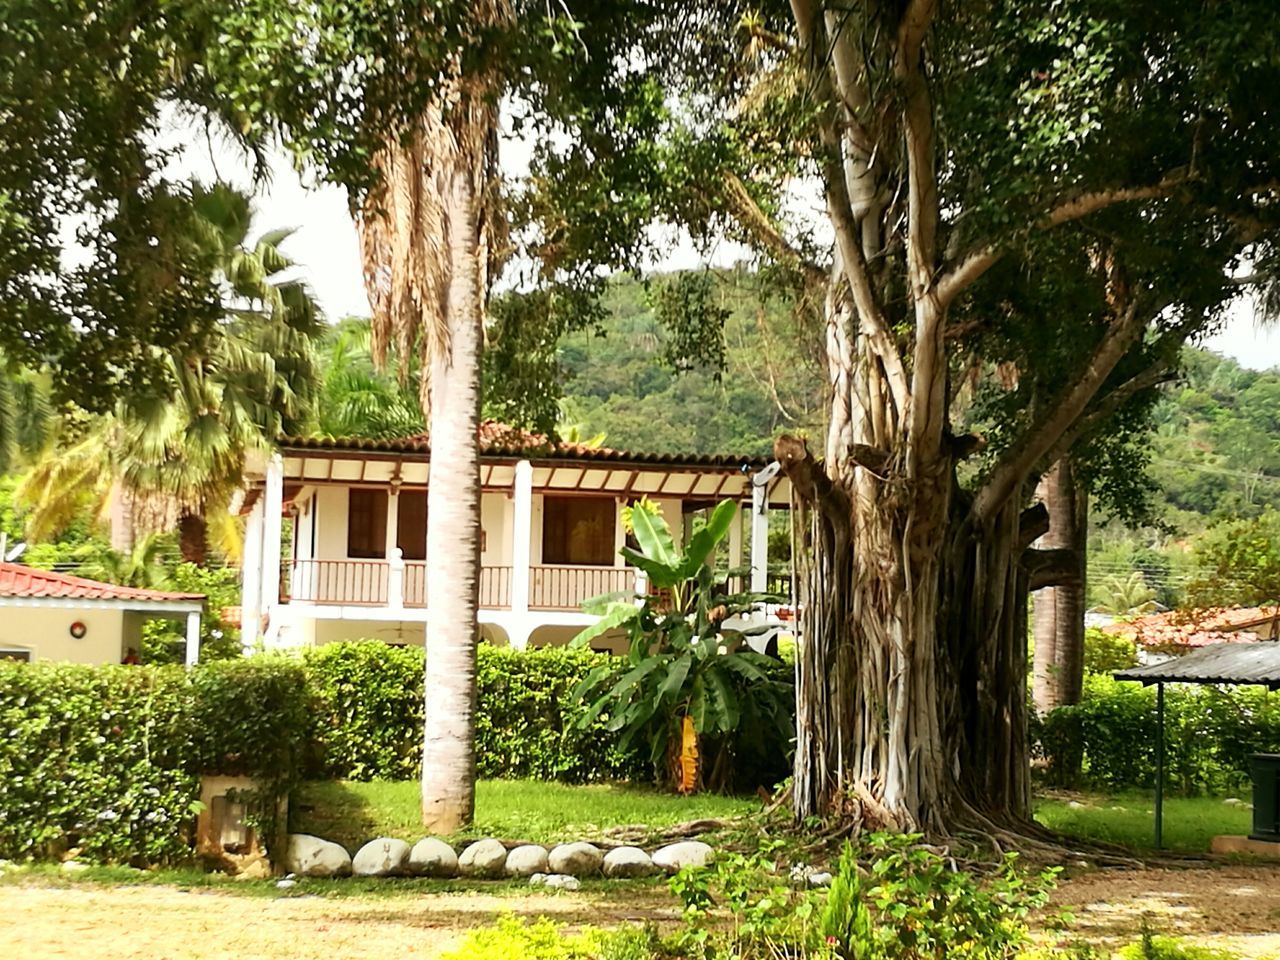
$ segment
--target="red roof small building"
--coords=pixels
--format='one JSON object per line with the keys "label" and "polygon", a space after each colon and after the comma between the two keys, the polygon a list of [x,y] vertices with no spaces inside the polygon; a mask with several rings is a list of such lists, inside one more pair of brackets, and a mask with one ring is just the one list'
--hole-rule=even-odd
{"label": "red roof small building", "polygon": [[138,662],[142,627],[150,619],[178,619],[186,622],[186,664],[194,664],[199,657],[200,627],[205,595],[135,588],[0,561],[0,658],[28,661],[45,660],[93,664]]}
{"label": "red roof small building", "polygon": [[1152,614],[1114,623],[1102,628],[1104,633],[1127,638],[1144,647],[1170,649],[1203,647],[1218,643],[1238,643],[1280,639],[1280,607],[1244,607],[1169,611]]}

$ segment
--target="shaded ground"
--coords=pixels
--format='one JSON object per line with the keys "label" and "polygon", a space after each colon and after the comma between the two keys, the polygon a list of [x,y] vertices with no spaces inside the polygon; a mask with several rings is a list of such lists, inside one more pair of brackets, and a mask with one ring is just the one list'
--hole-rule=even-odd
{"label": "shaded ground", "polygon": [[[506,884],[479,891],[371,882],[354,895],[338,895],[358,888],[319,883],[310,896],[305,885],[282,895],[269,883],[182,887],[163,884],[110,885],[35,875],[0,886],[0,957],[73,958],[77,960],[153,960],[281,960],[393,960],[434,957],[456,943],[463,930],[487,924],[504,912],[531,917],[546,915],[566,923],[611,926],[626,922],[677,920],[674,902],[661,885],[600,885],[577,893],[533,893]],[[1280,867],[1225,864],[1199,868],[1096,871],[1065,881],[1054,896],[1054,908],[1069,908],[1076,917],[1070,936],[1112,947],[1134,940],[1146,914],[1154,931],[1233,950],[1252,958],[1280,956]]]}
{"label": "shaded ground", "polygon": [[1280,865],[1222,865],[1185,869],[1099,870],[1065,881],[1053,897],[1053,907],[1070,909],[1076,918],[1071,933],[1078,938],[1113,946],[1133,940],[1146,914],[1154,932],[1188,939],[1201,944],[1234,950],[1248,957],[1280,956]]}

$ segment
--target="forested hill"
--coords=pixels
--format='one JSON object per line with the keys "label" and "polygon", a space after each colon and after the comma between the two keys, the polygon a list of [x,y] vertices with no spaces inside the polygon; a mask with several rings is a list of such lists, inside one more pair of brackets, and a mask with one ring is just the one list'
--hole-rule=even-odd
{"label": "forested hill", "polygon": [[[785,303],[760,301],[750,290],[727,281],[715,285],[727,314],[725,370],[718,382],[706,368],[679,374],[665,357],[669,343],[643,285],[624,280],[613,287],[603,336],[585,332],[571,335],[562,342],[559,359],[567,374],[564,420],[587,435],[603,432],[608,446],[658,452],[767,452],[775,432],[803,430],[822,437],[824,373],[819,348],[811,333],[806,339]],[[1157,514],[1180,534],[1195,534],[1215,518],[1257,514],[1268,505],[1280,509],[1280,372],[1255,372],[1207,351],[1187,348],[1182,377],[1164,388],[1164,397],[1156,407],[1150,471],[1159,488]]]}
{"label": "forested hill", "polygon": [[811,333],[806,339],[785,302],[762,302],[749,290],[730,282],[715,284],[715,298],[725,312],[725,364],[718,380],[713,369],[697,368],[678,373],[671,361],[669,333],[660,324],[645,287],[636,281],[616,282],[609,295],[610,316],[602,337],[593,332],[574,333],[562,339],[558,359],[569,377],[564,385],[565,422],[589,434],[605,431],[607,446],[653,452],[764,454],[770,450],[773,436],[780,431],[803,431],[821,437],[823,417],[822,364]]}

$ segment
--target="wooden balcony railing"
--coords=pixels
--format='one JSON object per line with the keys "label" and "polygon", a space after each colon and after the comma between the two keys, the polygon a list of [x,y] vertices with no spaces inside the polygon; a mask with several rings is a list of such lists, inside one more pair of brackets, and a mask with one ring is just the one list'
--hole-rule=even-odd
{"label": "wooden balcony railing", "polygon": [[290,600],[323,604],[384,605],[388,604],[389,566],[385,561],[373,560],[293,560],[290,576]]}
{"label": "wooden balcony railing", "polygon": [[541,610],[578,610],[584,600],[598,595],[634,590],[636,571],[630,568],[594,566],[548,565],[533,565],[530,570],[529,608]]}
{"label": "wooden balcony railing", "polygon": [[[494,566],[486,565],[481,568],[479,586],[479,605],[481,609],[509,609],[511,605],[511,592],[512,570],[510,566]],[[404,578],[404,605],[408,607],[426,607],[426,561],[411,561],[405,563]]]}

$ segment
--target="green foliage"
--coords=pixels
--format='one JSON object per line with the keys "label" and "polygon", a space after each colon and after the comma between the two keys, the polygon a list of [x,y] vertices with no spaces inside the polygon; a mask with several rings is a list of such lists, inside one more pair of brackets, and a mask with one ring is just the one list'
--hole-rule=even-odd
{"label": "green foliage", "polygon": [[[238,630],[222,619],[223,610],[240,604],[240,576],[236,568],[221,566],[202,567],[191,563],[182,562],[177,564],[154,585],[160,588],[179,592],[204,594],[207,598],[205,612],[201,619],[201,635],[200,658],[202,662],[240,657],[242,650]],[[185,655],[185,624],[175,621],[151,620],[143,628],[141,658],[144,663],[182,663]],[[121,582],[108,577],[111,582]]]}
{"label": "green foliage", "polygon": [[499,918],[493,927],[468,932],[458,947],[442,955],[442,960],[648,960],[654,955],[650,947],[654,938],[647,928],[625,926],[615,931],[606,931],[588,926],[571,933],[544,916],[532,922],[509,915]]}
{"label": "green foliage", "polygon": [[1029,877],[1016,869],[1016,856],[1008,855],[995,875],[984,880],[954,868],[945,856],[919,845],[919,836],[871,834],[857,847],[846,844],[828,891],[809,890],[805,881],[780,875],[773,859],[783,851],[784,843],[767,844],[753,855],[727,854],[708,869],[685,868],[668,883],[682,903],[685,928],[673,937],[670,947],[677,955],[707,958],[749,958],[805,955],[843,960],[921,960],[948,957],[999,960],[1016,957],[1029,944],[1027,918],[1031,911],[1044,905],[1059,873],[1057,867]]}
{"label": "green foliage", "polygon": [[[967,872],[956,871],[940,853],[917,845],[919,837],[873,833],[862,850],[846,845],[819,920],[819,930],[841,960],[918,960],[947,957],[993,960],[1016,957],[1028,941],[1027,915],[1045,904],[1058,872],[1055,867],[1033,877],[1024,876],[1015,867],[1016,855],[1007,855],[1000,870],[984,884]],[[859,856],[869,858],[871,864],[865,872],[858,863]]]}
{"label": "green foliage", "polygon": [[[238,662],[201,665],[189,673],[173,667],[98,667],[0,662],[0,726],[8,732],[0,746],[0,857],[54,857],[74,847],[87,860],[145,865],[188,859],[200,772],[243,773],[260,779],[270,800],[295,784],[300,767],[294,748],[303,741],[309,718],[300,668],[280,658],[256,658]],[[262,820],[269,829],[274,802],[264,802]]]}
{"label": "green foliage", "polygon": [[[1236,790],[1248,783],[1250,753],[1280,750],[1280,701],[1260,687],[1166,686],[1166,778],[1171,790],[1189,795]],[[1081,783],[1108,790],[1153,786],[1156,766],[1156,726],[1155,689],[1113,680],[1107,675],[1086,676],[1083,701],[1077,705],[1057,708],[1044,718],[1041,747],[1051,764],[1063,770],[1072,768],[1067,761],[1074,752],[1083,758]]]}
{"label": "green foliage", "polygon": [[[725,755],[734,740],[785,744],[791,739],[793,686],[779,678],[772,661],[721,632],[727,618],[750,613],[760,598],[747,594],[721,596],[716,592],[709,560],[728,533],[738,508],[731,500],[719,503],[703,526],[693,532],[683,550],[678,552],[664,518],[654,505],[642,499],[623,515],[640,549],[623,547],[619,553],[647,575],[651,592],[640,598],[605,596],[586,602],[583,607],[601,618],[574,638],[577,647],[608,630],[624,626],[629,637],[628,670],[620,679],[602,667],[584,677],[573,696],[592,705],[579,723],[586,725],[607,717],[606,730],[621,732],[623,746],[643,738],[660,780],[681,783],[677,760],[685,717],[691,718],[695,733]],[[721,756],[703,765],[715,787],[715,771],[731,769]]]}
{"label": "green foliage", "polygon": [[[631,778],[640,775],[645,767],[638,755],[619,744],[601,719],[579,723],[586,711],[569,694],[583,676],[595,670],[617,673],[623,666],[619,660],[587,651],[550,647],[520,652],[481,644],[477,650],[477,680],[476,751],[479,777],[534,778],[572,782]],[[312,775],[337,778],[407,780],[421,775],[424,656],[422,647],[392,647],[380,641],[329,644],[307,653],[304,661],[309,683],[317,699],[314,733],[318,756]]]}
{"label": "green foliage", "polygon": [[1196,555],[1201,568],[1201,576],[1189,585],[1188,592],[1190,602],[1199,607],[1239,605],[1252,606],[1280,602],[1280,513],[1269,508],[1255,518],[1224,521],[1214,525],[1196,542]]}
{"label": "green foliage", "polygon": [[1236,960],[1238,955],[1226,951],[1187,944],[1177,938],[1158,935],[1153,932],[1148,920],[1144,918],[1139,941],[1122,948],[1117,955],[1118,960]]}
{"label": "green foliage", "polygon": [[1133,641],[1126,638],[1109,634],[1100,629],[1089,628],[1085,630],[1083,665],[1085,673],[1107,675],[1137,665],[1136,647]]}

